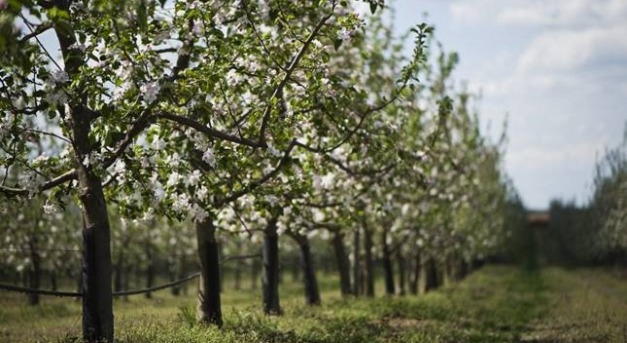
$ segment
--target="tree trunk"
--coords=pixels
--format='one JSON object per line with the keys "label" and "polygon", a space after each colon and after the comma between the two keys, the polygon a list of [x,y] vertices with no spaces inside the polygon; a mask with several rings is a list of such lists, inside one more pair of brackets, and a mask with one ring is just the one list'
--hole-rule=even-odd
{"label": "tree trunk", "polygon": [[359,227],[357,227],[354,232],[353,243],[353,295],[357,296],[361,295],[363,290],[362,285],[361,254],[361,248],[360,246],[361,242],[360,231],[361,231]]}
{"label": "tree trunk", "polygon": [[468,265],[465,259],[466,258],[461,257],[459,261],[459,280],[463,280],[468,274]]}
{"label": "tree trunk", "polygon": [[223,290],[224,276],[224,272],[222,264],[220,262],[223,258],[223,253],[222,249],[223,247],[221,242],[217,240],[216,239],[217,251],[217,255],[218,253],[217,260],[219,275],[219,290],[221,294]]}
{"label": "tree trunk", "polygon": [[342,296],[347,296],[352,293],[350,279],[350,263],[344,244],[343,238],[343,234],[340,230],[334,231],[333,241],[333,245],[340,278],[340,288]]}
{"label": "tree trunk", "polygon": [[50,273],[50,280],[51,288],[53,291],[57,291],[58,289],[58,283],[57,274],[56,270],[52,270]]}
{"label": "tree trunk", "polygon": [[200,323],[213,324],[221,327],[223,323],[221,309],[220,280],[219,258],[218,245],[215,235],[215,228],[211,218],[196,224],[196,228],[199,262],[201,274],[199,281],[198,300],[198,319]]}
{"label": "tree trunk", "polygon": [[123,268],[124,268],[122,260],[122,254],[120,254],[117,263],[115,264],[114,271],[114,292],[118,292],[122,291],[123,283],[123,279],[122,281],[123,275]]}
{"label": "tree trunk", "polygon": [[382,240],[383,259],[382,264],[383,264],[385,284],[386,291],[386,295],[395,295],[395,285],[394,280],[393,269],[392,258],[389,246],[387,242],[387,231],[384,227],[381,238]]}
{"label": "tree trunk", "polygon": [[412,295],[416,295],[418,294],[419,284],[421,269],[421,255],[419,250],[418,249],[414,255],[414,261],[412,273],[410,282],[409,286],[409,290]]}
{"label": "tree trunk", "polygon": [[[39,289],[41,285],[41,257],[37,249],[37,238],[33,235],[31,235],[28,242],[30,251],[31,265],[28,271],[28,288]],[[28,304],[32,306],[40,304],[40,298],[39,294],[33,293],[28,293]]]}
{"label": "tree trunk", "polygon": [[407,266],[405,258],[402,253],[400,248],[398,248],[396,252],[396,258],[398,270],[399,280],[398,285],[399,283],[399,295],[404,296],[406,293],[406,270]]}
{"label": "tree trunk", "polygon": [[296,242],[299,246],[301,255],[301,266],[303,271],[304,279],[303,277],[304,284],[306,303],[309,305],[320,305],[321,301],[318,283],[315,272],[315,268],[311,252],[311,248],[309,240],[307,236],[293,233],[289,234]]}
{"label": "tree trunk", "polygon": [[[180,258],[180,262],[179,269],[178,278],[181,279],[185,278],[187,275],[187,259],[185,254],[183,253]],[[183,295],[188,295],[188,283],[185,283],[179,286],[182,290]]]}
{"label": "tree trunk", "polygon": [[371,297],[375,297],[374,278],[374,267],[373,250],[374,246],[373,242],[372,231],[365,227],[364,228],[364,239],[365,261],[365,266],[366,296]]}
{"label": "tree trunk", "polygon": [[112,291],[111,278],[112,274],[110,248],[110,230],[102,188],[99,181],[92,189],[85,192],[84,187],[82,196],[85,209],[84,217],[85,223],[83,231],[83,265],[82,282],[83,334],[84,341],[97,342],[103,341],[112,342],[114,332]]}
{"label": "tree trunk", "polygon": [[281,314],[279,299],[279,292],[278,288],[279,280],[279,255],[278,246],[277,217],[273,216],[268,223],[268,224],[264,231],[263,258],[263,273],[262,280],[264,313],[270,315],[277,315]]}
{"label": "tree trunk", "polygon": [[259,278],[258,273],[259,270],[257,261],[256,259],[252,259],[251,264],[251,290],[257,290],[258,288],[258,282]]}
{"label": "tree trunk", "polygon": [[[172,254],[175,255],[170,258],[168,258],[168,268],[169,280],[172,282],[176,281],[178,277],[178,272],[179,268],[177,264],[178,264],[179,259],[178,259],[176,254]],[[179,285],[171,287],[171,292],[172,296],[177,297],[181,294],[180,293],[181,286]]]}
{"label": "tree trunk", "polygon": [[[83,315],[82,323],[83,329],[83,340],[90,342],[113,341],[114,332],[112,288],[112,273],[110,243],[110,227],[108,219],[107,207],[102,187],[102,181],[91,165],[86,165],[82,162],[90,157],[94,145],[90,138],[91,122],[94,117],[87,112],[87,98],[80,86],[77,86],[77,93],[73,95],[74,101],[69,102],[70,114],[68,120],[70,124],[76,161],[75,166],[78,182],[79,196],[82,204],[83,218],[83,269],[82,297]],[[55,30],[64,60],[65,71],[72,80],[84,63],[82,54],[71,51],[76,39],[71,27],[54,25]],[[56,2],[61,10],[69,11],[69,1]]]}
{"label": "tree trunk", "polygon": [[[243,260],[241,259],[236,259],[234,267],[234,289],[236,290],[240,290],[241,288],[241,276],[243,265]],[[242,244],[240,240],[236,240],[236,250],[238,255],[241,255],[242,251]]]}
{"label": "tree trunk", "polygon": [[436,262],[433,257],[429,257],[428,261],[427,259],[425,278],[425,293],[436,289],[439,287],[438,272]]}
{"label": "tree trunk", "polygon": [[[152,246],[150,241],[145,241],[145,251],[147,262],[145,274],[146,279],[145,280],[145,288],[152,288],[154,284],[155,275]],[[145,298],[152,299],[152,292],[145,292]]]}

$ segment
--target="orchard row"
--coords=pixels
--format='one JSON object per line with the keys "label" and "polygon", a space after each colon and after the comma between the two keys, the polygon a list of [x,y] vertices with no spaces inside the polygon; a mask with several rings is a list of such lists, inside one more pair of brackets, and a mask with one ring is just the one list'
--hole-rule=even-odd
{"label": "orchard row", "polygon": [[[152,261],[159,250],[174,262],[177,252],[195,249],[199,263],[199,321],[221,325],[219,241],[238,246],[239,255],[255,255],[254,241],[263,241],[263,302],[266,313],[281,313],[278,290],[279,240],[289,236],[302,251],[308,303],[319,303],[310,239],[315,236],[328,240],[335,254],[343,294],[374,294],[373,262],[380,259],[385,271],[387,293],[394,293],[393,257],[402,259],[414,289],[421,268],[435,285],[443,265],[462,275],[470,263],[501,251],[509,238],[507,221],[518,198],[501,169],[502,141],[494,142],[482,134],[473,106],[475,97],[453,81],[452,72],[459,58],[436,44],[431,26],[419,24],[403,37],[396,37],[382,0],[353,1],[319,0],[160,1],[77,1],[55,0],[10,2],[1,14],[0,69],[0,162],[2,174],[3,263],[20,271],[63,270],[69,255],[82,251],[83,335],[87,341],[113,340],[112,274],[133,255]],[[195,225],[196,237],[186,228]]]}

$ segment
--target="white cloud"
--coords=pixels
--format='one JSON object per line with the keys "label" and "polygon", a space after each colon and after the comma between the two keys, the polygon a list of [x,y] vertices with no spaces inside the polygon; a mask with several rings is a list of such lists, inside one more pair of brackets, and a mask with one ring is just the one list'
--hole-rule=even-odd
{"label": "white cloud", "polygon": [[591,28],[584,30],[566,30],[546,31],[542,33],[533,40],[520,58],[518,66],[521,72],[552,71],[567,71],[585,67],[592,67],[596,65],[618,61],[627,61],[627,26],[623,27],[601,28]]}
{"label": "white cloud", "polygon": [[[439,36],[445,45],[459,51],[461,58],[458,75],[469,80],[471,90],[482,89],[483,96],[480,106],[483,128],[491,122],[490,136],[494,137],[500,130],[500,122],[509,114],[507,153],[505,160],[505,166],[525,200],[531,206],[544,207],[552,196],[585,199],[590,192],[589,186],[597,157],[608,147],[615,146],[622,139],[627,94],[627,4],[626,0],[454,0],[447,3],[447,13],[435,13]],[[399,0],[407,4],[415,0]]]}
{"label": "white cloud", "polygon": [[598,155],[602,153],[607,146],[607,142],[602,139],[594,141],[584,141],[566,145],[559,148],[552,148],[549,146],[543,146],[539,145],[523,147],[520,149],[508,151],[507,160],[513,170],[524,171],[545,170],[565,165],[574,162],[588,162],[585,164],[594,164]]}
{"label": "white cloud", "polygon": [[450,9],[454,19],[461,22],[477,24],[489,21],[500,24],[534,26],[560,26],[579,27],[621,23],[627,19],[627,1],[621,0],[511,0],[507,1],[497,0],[477,0],[473,1],[463,0],[457,0],[451,4]]}

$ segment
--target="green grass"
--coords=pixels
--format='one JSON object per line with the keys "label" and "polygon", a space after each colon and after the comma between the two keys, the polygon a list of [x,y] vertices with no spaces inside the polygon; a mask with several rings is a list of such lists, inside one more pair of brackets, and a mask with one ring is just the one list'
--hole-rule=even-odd
{"label": "green grass", "polygon": [[[166,291],[155,293],[152,301],[135,296],[128,303],[117,299],[114,305],[117,341],[121,343],[150,342],[444,342],[623,342],[627,318],[627,283],[602,270],[579,270],[547,269],[535,273],[515,267],[491,266],[474,273],[462,282],[425,295],[400,297],[378,297],[374,299],[342,299],[337,289],[337,280],[331,276],[321,276],[323,306],[313,308],[305,306],[300,284],[286,281],[281,285],[281,303],[285,314],[280,317],[268,317],[261,313],[260,291],[234,291],[226,282],[223,296],[224,328],[220,330],[195,324],[194,291],[184,297],[173,297]],[[80,303],[69,299],[44,298],[40,307],[27,307],[24,297],[0,292],[0,342],[75,342],[80,335]]]}

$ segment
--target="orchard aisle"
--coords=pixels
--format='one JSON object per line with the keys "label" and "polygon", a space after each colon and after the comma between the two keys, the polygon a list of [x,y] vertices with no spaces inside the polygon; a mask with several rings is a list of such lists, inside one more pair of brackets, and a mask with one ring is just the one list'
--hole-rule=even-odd
{"label": "orchard aisle", "polygon": [[521,337],[523,342],[627,342],[627,277],[612,270],[590,269],[582,269],[570,270],[559,268],[548,268],[541,271],[542,279],[549,285],[547,311],[541,318],[533,322],[531,329]]}
{"label": "orchard aisle", "polygon": [[[258,291],[248,290],[235,291],[230,287],[224,287],[224,297],[232,306],[226,308],[227,325],[221,330],[203,328],[194,324],[194,291],[189,296],[173,297],[166,291],[156,292],[151,300],[132,296],[130,302],[116,301],[115,306],[119,342],[336,342],[625,342],[627,337],[627,279],[621,279],[613,271],[597,269],[570,270],[552,267],[530,272],[514,266],[488,266],[472,274],[464,281],[418,297],[378,297],[374,299],[341,299],[335,278],[325,275],[321,279],[323,306],[310,308],[303,303],[301,286],[286,279],[280,286],[285,296],[284,315],[280,317],[264,317],[258,298]],[[76,321],[80,319],[80,304],[70,300],[45,298],[38,309],[10,305],[25,301],[6,293],[0,294],[0,325],[0,341],[15,342],[72,342],[81,333],[76,330]],[[383,282],[378,282],[377,291],[383,291]]]}

